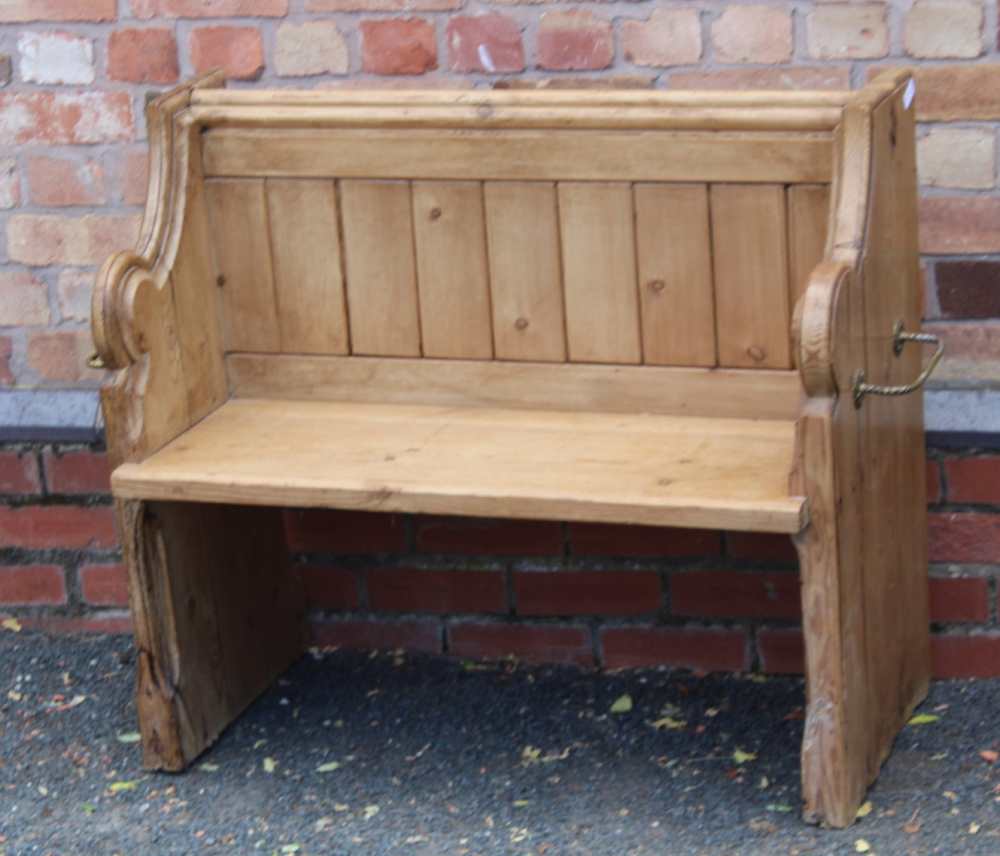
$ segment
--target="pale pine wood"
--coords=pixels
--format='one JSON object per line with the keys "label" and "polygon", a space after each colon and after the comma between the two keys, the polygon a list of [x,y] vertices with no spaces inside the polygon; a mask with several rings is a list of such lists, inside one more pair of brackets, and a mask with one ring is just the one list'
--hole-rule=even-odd
{"label": "pale pine wood", "polygon": [[349,339],[345,302],[336,190],[334,182],[325,180],[316,181],[268,179],[266,185],[270,243],[272,250],[281,349],[285,352],[343,354],[349,353]]}
{"label": "pale pine wood", "polygon": [[639,363],[641,358],[631,186],[620,183],[577,183],[565,182],[558,185],[558,197],[569,360],[577,362],[619,363]]}
{"label": "pale pine wood", "polygon": [[665,415],[773,419],[794,419],[798,412],[802,386],[795,372],[517,362],[323,357],[285,355],[230,354],[227,358],[228,373],[235,397],[274,399],[305,399],[375,403],[430,404],[445,406],[572,410],[627,413],[646,412]]}
{"label": "pale pine wood", "polygon": [[562,361],[566,359],[566,349],[558,218],[555,186],[549,183],[505,182],[485,182],[484,192],[490,269],[493,331],[496,358],[509,360]]}
{"label": "pale pine wood", "polygon": [[686,133],[645,130],[641,133],[597,130],[573,131],[561,129],[495,131],[472,128],[459,130],[312,128],[279,128],[269,125],[257,128],[235,127],[214,128],[205,133],[204,152],[208,175],[236,177],[314,177],[482,180],[553,180],[829,182],[833,158],[830,135],[706,132],[695,130]]}
{"label": "pale pine wood", "polygon": [[791,290],[790,301],[793,308],[805,291],[810,273],[823,257],[827,237],[830,200],[830,189],[828,185],[803,184],[790,186],[787,191],[789,272]]}
{"label": "pale pine wood", "polygon": [[718,352],[720,365],[728,367],[790,368],[790,323],[785,200],[783,187],[776,186],[713,185],[710,192],[713,244]]}
{"label": "pale pine wood", "polygon": [[715,324],[711,245],[707,187],[703,185],[672,186],[641,184],[634,187],[637,259],[641,306],[643,358],[646,364],[712,366],[716,364]]}
{"label": "pale pine wood", "polygon": [[423,354],[429,357],[490,359],[493,355],[489,281],[481,183],[475,182],[416,182],[413,186],[413,209]]}
{"label": "pale pine wood", "polygon": [[348,309],[352,352],[356,354],[391,356],[419,356],[421,352],[420,322],[417,298],[410,187],[406,182],[351,181],[340,182],[341,210],[347,278]]}
{"label": "pale pine wood", "polygon": [[224,309],[225,344],[228,350],[255,350],[267,352],[281,351],[281,340],[274,286],[271,249],[268,233],[264,181],[259,179],[215,179],[207,182],[206,189],[217,269],[219,273]]}
{"label": "pale pine wood", "polygon": [[794,423],[788,421],[716,420],[657,416],[342,403],[247,400],[230,400],[170,446],[140,464],[119,466],[113,476],[116,495],[248,504],[312,506],[494,516],[717,527],[786,532],[798,531],[804,523],[804,500],[788,495],[787,476],[793,461]]}

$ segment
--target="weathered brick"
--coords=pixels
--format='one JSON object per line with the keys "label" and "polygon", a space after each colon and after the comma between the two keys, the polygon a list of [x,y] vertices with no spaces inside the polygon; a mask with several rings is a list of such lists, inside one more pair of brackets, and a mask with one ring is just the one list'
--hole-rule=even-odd
{"label": "weathered brick", "polygon": [[889,36],[885,5],[880,3],[821,4],[808,13],[806,32],[809,56],[822,59],[876,58],[888,54]]}
{"label": "weathered brick", "polygon": [[305,76],[331,73],[342,74],[347,72],[349,59],[346,41],[334,22],[328,21],[299,23],[284,23],[277,29],[274,62],[276,73],[280,76]]}
{"label": "weathered brick", "polygon": [[934,677],[943,679],[952,678],[985,678],[1000,677],[1000,634],[990,633],[986,634],[962,635],[952,634],[936,635],[931,637],[932,673]]}
{"label": "weathered brick", "polygon": [[284,17],[288,11],[288,0],[130,0],[133,13],[136,17],[144,19],[155,17],[180,18],[270,17]]}
{"label": "weathered brick", "polygon": [[935,128],[919,139],[917,144],[918,172],[921,184],[938,187],[988,189],[994,187],[996,170],[995,150],[995,132],[991,129],[965,129]]}
{"label": "weathered brick", "polygon": [[937,295],[942,317],[967,319],[976,318],[982,319],[1000,317],[1000,261],[945,261],[936,263],[935,274],[937,286]]}
{"label": "weathered brick", "polygon": [[612,669],[666,665],[706,671],[741,671],[748,667],[746,634],[741,630],[733,629],[720,630],[678,627],[652,627],[630,626],[606,628],[600,634],[605,666]]}
{"label": "weathered brick", "polygon": [[672,574],[669,579],[671,612],[680,616],[707,617],[796,618],[801,617],[800,581],[797,574],[779,573],[723,571],[695,571]]}
{"label": "weathered brick", "polygon": [[623,53],[627,61],[644,66],[663,67],[696,63],[702,56],[701,22],[698,11],[694,9],[656,9],[647,21],[631,20],[623,21],[620,26]]}
{"label": "weathered brick", "polygon": [[925,326],[925,331],[939,336],[945,348],[945,355],[934,374],[935,381],[983,381],[992,383],[1000,381],[1000,323],[986,322],[975,324],[960,322],[928,322]]}
{"label": "weathered brick", "polygon": [[26,363],[45,381],[80,381],[88,370],[85,364],[86,357],[91,349],[91,340],[88,332],[80,331],[71,331],[52,330],[31,333],[28,338],[26,354]]}
{"label": "weathered brick", "polygon": [[729,69],[711,71],[681,71],[670,74],[669,86],[673,89],[708,89],[713,90],[796,89],[850,89],[850,71],[847,67],[824,66],[790,66],[766,68]]}
{"label": "weathered brick", "polygon": [[91,39],[68,33],[54,32],[21,32],[18,38],[19,66],[21,78],[27,82],[46,84],[92,84],[95,76],[93,43]]}
{"label": "weathered brick", "polygon": [[139,220],[135,215],[88,215],[76,218],[47,215],[19,214],[9,217],[7,225],[8,254],[11,260],[29,265],[45,266],[53,264],[90,265],[102,263],[110,253],[132,245],[138,232]]}
{"label": "weathered brick", "polygon": [[570,554],[580,556],[662,557],[694,557],[719,555],[721,551],[721,536],[717,531],[632,525],[572,523],[568,527],[568,537]]}
{"label": "weathered brick", "polygon": [[0,451],[0,494],[15,495],[29,495],[38,494],[41,489],[41,481],[37,458],[35,452],[25,451]]}
{"label": "weathered brick", "polygon": [[[1000,119],[1000,63],[988,62],[972,64],[926,65],[911,67],[916,85],[916,95],[915,102],[918,120],[928,121],[983,120]],[[867,73],[869,80],[891,67],[887,66],[870,66]]]}
{"label": "weathered brick", "polygon": [[0,326],[33,326],[49,324],[50,316],[46,284],[27,272],[17,271],[0,272]]}
{"label": "weathered brick", "polygon": [[110,79],[136,83],[157,84],[167,84],[177,81],[179,77],[178,47],[173,31],[166,28],[126,28],[111,33],[108,42],[107,72]]}
{"label": "weathered brick", "polygon": [[191,62],[196,72],[201,73],[221,67],[230,79],[253,80],[260,76],[265,66],[263,42],[260,31],[255,27],[211,26],[198,28],[192,31],[190,39]]}
{"label": "weathered brick", "polygon": [[546,521],[518,520],[497,520],[493,519],[429,516],[416,519],[416,546],[419,551],[433,553],[483,555],[561,555],[563,548],[562,528],[558,523]]}
{"label": "weathered brick", "polygon": [[57,298],[60,317],[65,321],[88,322],[90,317],[90,302],[95,280],[95,274],[74,269],[65,269],[60,272],[57,282]]}
{"label": "weathered brick", "polygon": [[357,609],[359,605],[359,594],[358,573],[350,569],[312,565],[300,568],[301,577],[304,585],[308,605],[313,608],[339,610]]}
{"label": "weathered brick", "polygon": [[528,662],[547,663],[562,663],[589,666],[594,662],[589,629],[583,627],[567,626],[474,622],[450,623],[447,629],[449,654],[476,659],[499,659],[512,656]]}
{"label": "weathered brick", "polygon": [[122,167],[122,201],[127,205],[144,205],[146,200],[148,185],[148,152],[144,150],[126,154]]}
{"label": "weathered brick", "polygon": [[983,7],[981,2],[970,2],[966,0],[917,0],[905,17],[904,42],[907,53],[917,58],[971,58],[979,56],[983,51]]}
{"label": "weathered brick", "polygon": [[718,18],[712,22],[711,35],[717,61],[728,63],[782,63],[791,59],[793,48],[792,18],[788,11],[771,6],[748,5],[739,7],[734,5],[726,8]]}
{"label": "weathered brick", "polygon": [[0,209],[9,209],[20,205],[21,199],[20,178],[17,168],[16,160],[12,158],[2,158],[0,162]]}
{"label": "weathered brick", "polygon": [[10,386],[14,384],[14,376],[10,366],[13,349],[13,343],[10,337],[6,336],[0,336],[0,385],[6,386]]}
{"label": "weathered brick", "polygon": [[442,634],[439,619],[411,620],[370,620],[352,620],[318,621],[312,623],[311,630],[313,644],[323,647],[337,646],[346,648],[376,650],[399,649],[432,653],[440,653],[442,649]]}
{"label": "weathered brick", "polygon": [[46,482],[49,492],[55,494],[84,495],[110,493],[110,463],[106,454],[87,451],[76,451],[58,452],[48,449],[43,453],[43,463]]}
{"label": "weathered brick", "polygon": [[949,502],[1000,504],[1000,456],[992,455],[955,458],[945,458],[944,469],[947,481]]}
{"label": "weathered brick", "polygon": [[985,578],[933,578],[929,580],[930,594],[930,620],[938,622],[984,622],[989,620],[990,598],[988,582]]}
{"label": "weathered brick", "polygon": [[377,74],[392,75],[422,74],[437,67],[437,51],[434,25],[426,19],[411,17],[402,19],[364,20],[360,24],[362,44],[362,66],[364,71]]}
{"label": "weathered brick", "polygon": [[448,613],[503,613],[507,608],[504,575],[497,571],[459,570],[420,570],[408,568],[373,569],[366,575],[370,608],[376,611]]}
{"label": "weathered brick", "polygon": [[575,9],[545,12],[542,16],[539,25],[537,40],[538,67],[551,70],[594,70],[607,68],[612,64],[614,53],[611,22],[588,11]]}
{"label": "weathered brick", "polygon": [[955,197],[927,197],[919,200],[920,245],[922,252],[934,254],[960,254],[1000,252],[1000,198],[959,196]]}
{"label": "weathered brick", "polygon": [[757,650],[763,671],[772,674],[803,674],[805,665],[804,644],[801,631],[797,629],[760,629],[757,634]]}
{"label": "weathered brick", "polygon": [[494,73],[522,71],[526,67],[520,26],[513,18],[499,14],[482,14],[471,16],[457,16],[449,20],[446,33],[449,57],[449,67],[452,71]]}
{"label": "weathered brick", "polygon": [[464,0],[306,0],[306,10],[312,12],[407,12],[448,11],[460,9],[463,4]]}
{"label": "weathered brick", "polygon": [[54,565],[26,565],[24,566],[0,566],[0,603],[15,605],[38,605],[43,604],[54,605],[66,603],[66,591],[64,571],[61,567]]}
{"label": "weathered brick", "polygon": [[979,563],[995,563],[1000,555],[1000,515],[987,513],[957,512],[948,513],[932,512],[928,516],[929,559],[933,562]]}
{"label": "weathered brick", "polygon": [[127,573],[123,564],[86,564],[79,569],[79,577],[81,593],[86,603],[97,606],[127,606],[129,602]]}
{"label": "weathered brick", "polygon": [[117,16],[117,0],[6,0],[0,7],[0,23],[18,23],[42,21],[85,22],[113,21]]}
{"label": "weathered brick", "polygon": [[103,168],[98,162],[70,160],[65,158],[36,155],[28,158],[27,165],[28,188],[30,200],[36,205],[57,207],[83,205],[100,205],[108,202]]}
{"label": "weathered brick", "polygon": [[90,548],[107,549],[115,546],[116,540],[113,512],[111,506],[87,507],[55,505],[47,506],[0,507],[0,542],[8,547],[21,547],[33,549],[77,549]]}
{"label": "weathered brick", "polygon": [[406,531],[403,519],[400,515],[369,512],[333,511],[318,509],[289,510],[285,516],[286,537],[293,551],[353,554],[396,552],[404,550],[406,546]]}
{"label": "weathered brick", "polygon": [[53,144],[86,144],[124,141],[132,138],[134,129],[131,98],[127,92],[0,92],[0,145],[12,146],[30,143]]}
{"label": "weathered brick", "polygon": [[619,616],[655,613],[661,608],[661,588],[659,575],[655,572],[614,570],[602,571],[515,571],[513,579],[516,614],[536,616],[587,615],[610,615]]}

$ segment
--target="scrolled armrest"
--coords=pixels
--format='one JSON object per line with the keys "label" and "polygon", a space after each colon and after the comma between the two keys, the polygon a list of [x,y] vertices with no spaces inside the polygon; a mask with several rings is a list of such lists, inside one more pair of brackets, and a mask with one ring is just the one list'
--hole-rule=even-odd
{"label": "scrolled armrest", "polygon": [[828,259],[820,262],[811,273],[806,291],[797,304],[793,324],[797,354],[797,363],[804,390],[809,397],[835,397],[843,390],[851,389],[849,378],[838,377],[838,361],[848,344],[848,298],[853,270],[849,264]]}

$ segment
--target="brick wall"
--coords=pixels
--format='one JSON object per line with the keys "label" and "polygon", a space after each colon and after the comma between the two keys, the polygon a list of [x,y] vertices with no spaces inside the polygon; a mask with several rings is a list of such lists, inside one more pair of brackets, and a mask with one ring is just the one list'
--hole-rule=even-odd
{"label": "brick wall", "polygon": [[[667,663],[705,670],[757,670],[773,673],[802,672],[799,585],[795,553],[788,537],[659,528],[312,511],[286,511],[288,538],[308,593],[315,641],[319,644],[421,650],[474,658],[513,655],[526,660],[620,667]],[[127,595],[107,489],[108,469],[103,454],[91,446],[9,445],[0,450],[0,616],[16,616],[22,625],[56,631],[128,632]],[[939,677],[1000,676],[1000,603],[1000,454],[931,449],[928,465],[934,671]]]}

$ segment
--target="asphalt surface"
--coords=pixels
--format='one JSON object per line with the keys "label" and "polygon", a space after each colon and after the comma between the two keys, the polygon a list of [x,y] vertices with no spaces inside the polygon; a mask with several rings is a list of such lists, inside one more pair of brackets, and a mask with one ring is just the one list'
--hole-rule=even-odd
{"label": "asphalt surface", "polygon": [[805,826],[799,818],[798,748],[802,730],[803,682],[658,670],[603,673],[509,663],[486,665],[434,657],[339,652],[307,654],[183,776],[143,772],[132,700],[132,652],[129,638],[55,638],[0,630],[0,854],[332,854],[754,854],[1000,854],[1000,681],[939,682],[920,711],[938,719],[906,728],[870,797],[870,811],[848,831]]}

